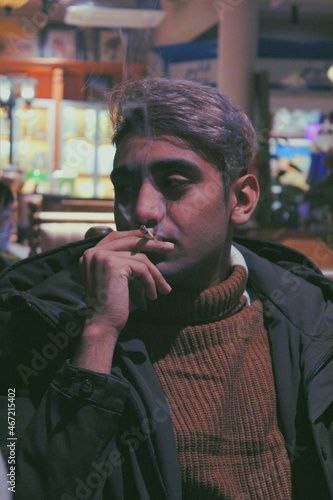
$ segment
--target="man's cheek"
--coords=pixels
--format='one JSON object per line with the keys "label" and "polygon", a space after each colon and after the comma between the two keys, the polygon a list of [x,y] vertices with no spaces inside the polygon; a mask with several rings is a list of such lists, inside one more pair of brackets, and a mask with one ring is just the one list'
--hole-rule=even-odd
{"label": "man's cheek", "polygon": [[211,202],[213,199],[218,201],[223,199],[223,191],[221,183],[219,181],[215,182],[212,181],[200,186],[200,189],[197,189],[191,193],[191,202],[194,207],[199,206],[203,206],[207,204],[207,202]]}

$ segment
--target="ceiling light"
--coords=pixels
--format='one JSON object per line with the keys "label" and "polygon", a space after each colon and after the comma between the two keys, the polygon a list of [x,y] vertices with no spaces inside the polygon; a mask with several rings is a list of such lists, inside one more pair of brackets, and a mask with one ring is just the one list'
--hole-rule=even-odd
{"label": "ceiling light", "polygon": [[66,10],[64,21],[67,24],[84,27],[124,28],[143,29],[153,28],[159,25],[166,13],[162,10],[109,7],[94,1],[80,2],[70,6]]}
{"label": "ceiling light", "polygon": [[4,75],[0,75],[0,106],[7,106],[10,102],[12,98],[14,90],[12,81],[6,76]]}
{"label": "ceiling light", "polygon": [[327,72],[327,76],[329,80],[333,83],[333,65],[331,66],[330,67]]}

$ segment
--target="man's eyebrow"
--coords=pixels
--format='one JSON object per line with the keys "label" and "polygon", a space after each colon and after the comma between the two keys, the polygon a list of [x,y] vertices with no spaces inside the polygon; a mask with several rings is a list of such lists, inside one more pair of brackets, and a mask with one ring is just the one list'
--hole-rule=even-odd
{"label": "man's eyebrow", "polygon": [[197,164],[188,160],[181,158],[168,158],[164,159],[154,160],[149,166],[150,170],[151,170],[152,174],[156,174],[164,172],[168,170],[175,170],[179,169],[185,171],[190,171],[198,175],[201,174],[201,170]]}
{"label": "man's eyebrow", "polygon": [[[201,170],[197,164],[188,160],[181,158],[167,158],[163,159],[159,159],[155,160],[148,164],[148,167],[152,174],[155,175],[170,170],[175,170],[179,169],[184,171],[191,172],[197,175],[201,174]],[[121,164],[112,170],[110,176],[113,183],[117,178],[124,176],[130,176],[137,175],[138,171],[138,167],[133,166],[131,167],[125,164]]]}

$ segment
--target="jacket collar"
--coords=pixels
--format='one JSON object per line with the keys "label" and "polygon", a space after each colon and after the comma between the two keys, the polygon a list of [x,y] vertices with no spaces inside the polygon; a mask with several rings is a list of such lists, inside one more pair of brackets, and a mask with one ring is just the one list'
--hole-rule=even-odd
{"label": "jacket collar", "polygon": [[[275,380],[285,381],[281,389],[282,395],[294,381],[294,374],[290,370],[290,379],[286,379],[286,371],[288,366],[301,366],[303,376],[301,382],[303,386],[308,403],[310,421],[315,422],[333,401],[331,378],[333,367],[333,339],[331,335],[333,316],[333,302],[325,300],[322,288],[307,281],[308,276],[314,273],[311,281],[315,281],[317,273],[308,268],[305,261],[299,263],[297,254],[294,263],[297,274],[292,273],[293,267],[288,259],[287,268],[282,267],[283,261],[283,245],[273,246],[275,251],[281,252],[279,264],[273,263],[240,245],[236,245],[246,260],[249,270],[248,290],[252,301],[259,297],[264,305],[264,311],[270,343]],[[331,282],[318,274],[318,286],[322,278],[325,283],[325,291],[330,294]],[[289,356],[290,363],[286,363]],[[287,255],[290,249],[286,249]]]}
{"label": "jacket collar", "polygon": [[[333,302],[325,303],[321,289],[292,272],[295,265],[298,275],[303,265],[303,276],[321,280],[320,274],[308,267],[306,261],[301,261],[298,252],[291,251],[280,245],[265,242],[266,246],[260,246],[256,240],[241,240],[249,246],[258,245],[255,249],[266,257],[271,254],[277,263],[271,262],[242,245],[235,244],[244,257],[249,271],[248,290],[252,301],[259,297],[265,305],[265,313],[272,350],[272,357],[277,373],[284,370],[283,363],[287,357],[301,351],[300,363],[303,369],[306,390],[309,402],[310,417],[314,421],[326,408],[333,398],[330,386],[327,382],[329,371],[333,362],[333,341],[327,332],[331,331],[329,324],[333,317]],[[87,309],[87,302],[79,271],[78,260],[86,249],[96,244],[101,238],[97,237],[70,244],[18,262],[3,271],[0,277],[1,284],[0,305],[4,310],[21,311],[27,310],[43,319],[51,328],[56,328],[65,321],[73,317],[73,313],[79,313]],[[275,359],[275,352],[280,352],[284,335],[286,351]],[[283,320],[283,328],[277,329],[273,327]],[[328,291],[331,285],[323,278]],[[318,392],[319,381],[325,383]],[[273,335],[273,331],[278,331],[280,338]],[[280,266],[286,261],[288,269]]]}
{"label": "jacket collar", "polygon": [[86,308],[86,297],[79,270],[78,261],[84,251],[97,243],[101,238],[97,237],[71,243],[18,262],[3,271],[0,276],[1,289],[0,298],[0,307],[5,310],[22,312],[28,310],[42,318],[46,324],[52,328],[58,326],[59,322],[66,320],[67,316]]}

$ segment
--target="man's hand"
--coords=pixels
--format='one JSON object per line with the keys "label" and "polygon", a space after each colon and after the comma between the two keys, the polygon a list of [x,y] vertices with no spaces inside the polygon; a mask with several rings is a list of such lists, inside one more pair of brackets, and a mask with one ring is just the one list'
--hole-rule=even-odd
{"label": "man's hand", "polygon": [[95,307],[92,316],[87,322],[83,332],[79,348],[72,362],[77,366],[104,373],[110,373],[113,354],[117,340],[128,319],[130,308],[129,282],[135,278],[141,284],[143,292],[148,299],[153,300],[157,298],[157,292],[164,294],[170,293],[171,288],[155,265],[149,259],[146,254],[150,252],[164,254],[172,251],[174,247],[172,243],[155,240],[148,240],[142,236],[140,230],[118,232],[114,231],[101,240],[96,246],[86,251],[80,260],[80,267],[88,297],[94,298]]}

